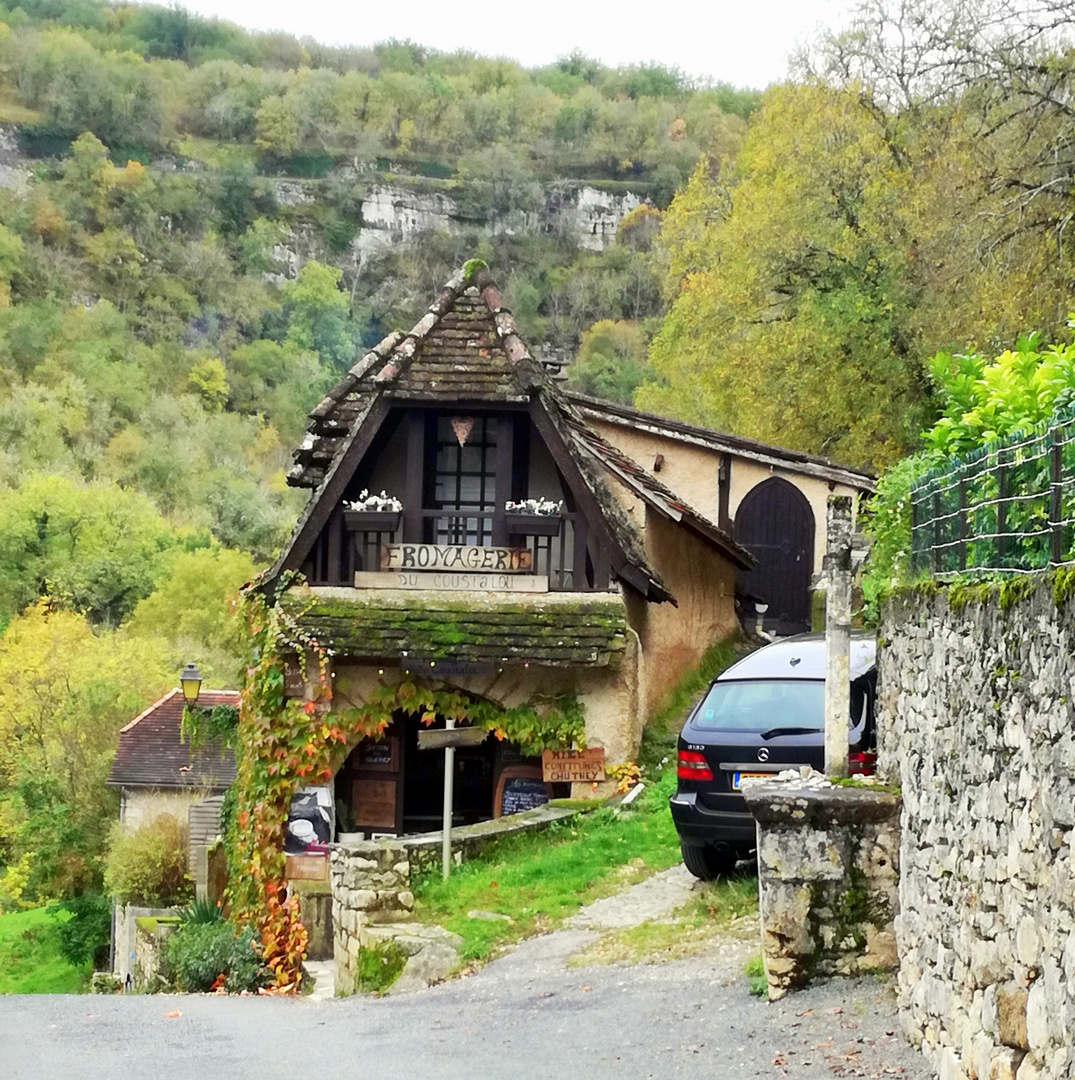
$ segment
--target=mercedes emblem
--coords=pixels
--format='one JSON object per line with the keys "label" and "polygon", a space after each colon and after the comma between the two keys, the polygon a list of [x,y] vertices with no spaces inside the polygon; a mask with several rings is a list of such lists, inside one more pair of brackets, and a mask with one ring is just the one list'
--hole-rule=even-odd
{"label": "mercedes emblem", "polygon": [[757,756],[759,761],[765,762],[769,760],[769,751],[767,747],[763,747],[758,750]]}

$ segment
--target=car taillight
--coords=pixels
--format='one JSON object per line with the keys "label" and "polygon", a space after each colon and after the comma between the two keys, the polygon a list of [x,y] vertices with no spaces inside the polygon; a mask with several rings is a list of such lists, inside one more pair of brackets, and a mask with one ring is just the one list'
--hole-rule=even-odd
{"label": "car taillight", "polygon": [[697,752],[685,750],[678,750],[677,777],[681,779],[711,781],[715,778],[703,754]]}
{"label": "car taillight", "polygon": [[854,751],[849,754],[849,772],[852,776],[856,773],[866,775],[873,775],[875,771],[876,757],[875,753],[867,751]]}

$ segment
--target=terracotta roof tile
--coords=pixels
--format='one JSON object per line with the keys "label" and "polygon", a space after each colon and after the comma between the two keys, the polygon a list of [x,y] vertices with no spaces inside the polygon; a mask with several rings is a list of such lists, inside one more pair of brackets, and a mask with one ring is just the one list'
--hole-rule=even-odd
{"label": "terracotta roof tile", "polygon": [[[180,691],[175,689],[149,707],[121,730],[119,746],[109,771],[107,782],[111,786],[167,788],[207,788],[224,790],[235,776],[234,753],[229,749],[222,754],[220,744],[208,742],[194,752],[179,739],[184,700]],[[225,704],[238,706],[240,698],[238,691],[224,690],[201,692],[198,702],[201,707],[209,708]]]}

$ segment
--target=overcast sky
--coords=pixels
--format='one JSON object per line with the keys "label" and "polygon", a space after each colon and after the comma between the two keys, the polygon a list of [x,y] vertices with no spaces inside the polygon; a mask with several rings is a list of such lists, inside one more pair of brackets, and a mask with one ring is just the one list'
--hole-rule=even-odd
{"label": "overcast sky", "polygon": [[788,52],[812,34],[819,24],[836,24],[845,5],[841,0],[725,0],[639,3],[635,0],[614,3],[591,0],[541,0],[537,2],[424,0],[347,4],[334,0],[187,0],[186,7],[204,14],[216,15],[251,29],[288,31],[298,36],[309,35],[326,43],[367,45],[393,37],[406,38],[445,52],[465,47],[481,54],[510,56],[528,66],[544,65],[577,48],[612,66],[653,61],[677,67],[694,76],[707,76],[742,86],[762,87],[785,77]]}

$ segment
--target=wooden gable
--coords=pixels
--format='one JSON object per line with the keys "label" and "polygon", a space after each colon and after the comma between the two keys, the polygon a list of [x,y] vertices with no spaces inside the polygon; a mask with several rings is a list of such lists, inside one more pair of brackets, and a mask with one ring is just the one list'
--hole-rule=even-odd
{"label": "wooden gable", "polygon": [[[750,566],[750,556],[715,525],[680,502],[668,490],[591,430],[524,345],[489,273],[481,266],[456,273],[409,334],[393,333],[363,357],[312,412],[307,435],[297,452],[289,483],[316,489],[278,563],[267,575],[271,582],[283,569],[309,569],[327,559],[336,570],[323,583],[343,585],[350,571],[346,556],[340,561],[341,544],[349,542],[343,534],[341,500],[355,497],[356,479],[387,421],[398,423],[403,409],[408,422],[407,479],[392,493],[405,502],[402,540],[426,543],[423,533],[432,511],[423,504],[423,474],[428,472],[429,451],[422,438],[422,418],[434,411],[456,410],[503,417],[514,416],[539,438],[555,461],[575,548],[570,579],[575,590],[604,589],[614,575],[652,601],[674,600],[646,559],[641,536],[610,489],[609,482],[626,484],[656,512],[693,529],[737,566]],[[504,499],[549,495],[546,491],[529,491],[503,482],[521,449],[507,438],[499,444],[498,521]],[[503,523],[491,542],[504,543]]]}

